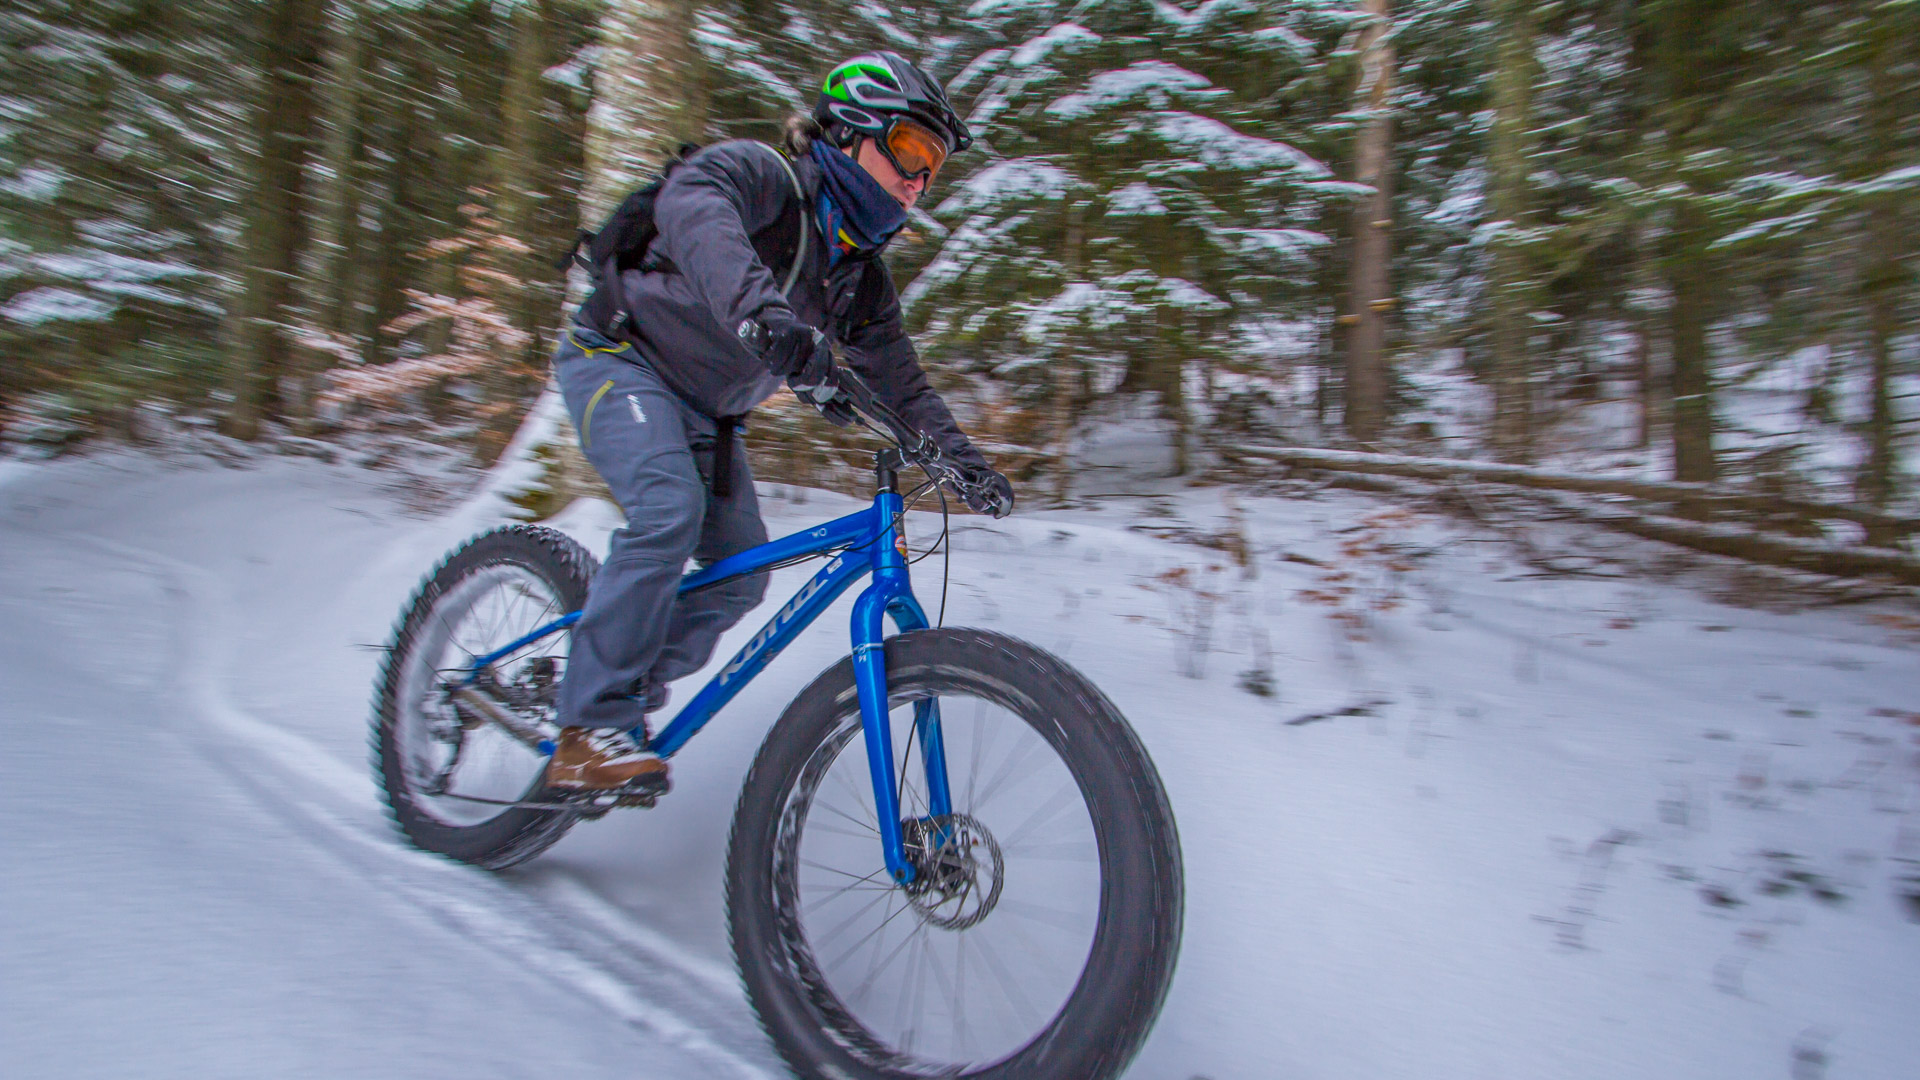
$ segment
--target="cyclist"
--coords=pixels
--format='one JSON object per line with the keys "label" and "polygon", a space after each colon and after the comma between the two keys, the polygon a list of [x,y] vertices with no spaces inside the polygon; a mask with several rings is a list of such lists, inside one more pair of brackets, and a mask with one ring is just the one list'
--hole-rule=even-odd
{"label": "cyclist", "polygon": [[[555,372],[584,452],[627,515],[590,587],[557,698],[561,734],[545,776],[550,787],[665,791],[667,764],[644,748],[646,714],[665,706],[667,684],[702,667],[722,634],[764,598],[765,574],[680,597],[676,586],[689,557],[706,564],[767,541],[745,455],[732,452],[733,420],[786,384],[839,425],[851,420],[850,408],[831,390],[835,343],[877,395],[972,473],[974,510],[1004,513],[1013,505],[1012,485],[971,445],[917,363],[890,275],[878,256],[950,154],[969,147],[972,139],[938,83],[896,53],[858,55],[831,70],[812,112],[788,121],[784,155],[761,143],[731,140],[695,152],[670,172],[653,205],[657,233],[640,268],[619,273],[617,304],[584,304],[555,356]],[[754,244],[787,220],[812,234],[765,259]],[[767,263],[805,251],[787,292]]]}

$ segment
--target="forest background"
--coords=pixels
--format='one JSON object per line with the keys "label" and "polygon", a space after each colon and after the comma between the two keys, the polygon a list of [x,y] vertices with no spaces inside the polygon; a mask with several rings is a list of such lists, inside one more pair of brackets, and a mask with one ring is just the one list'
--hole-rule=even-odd
{"label": "forest background", "polygon": [[[484,463],[498,452],[546,381],[546,358],[582,285],[554,268],[554,257],[683,142],[776,137],[834,62],[872,47],[900,50],[946,81],[980,144],[951,163],[888,258],[934,382],[1033,500],[1071,498],[1067,477],[1099,464],[1103,438],[1123,430],[1137,469],[1200,480],[1239,475],[1249,446],[1331,447],[1490,460],[1729,486],[1911,511],[1918,487],[1910,442],[1920,384],[1915,279],[1920,144],[1920,0],[989,0],[881,5],[870,0],[4,0],[0,17],[0,415],[8,454],[49,454],[104,437],[151,441],[172,432],[291,445],[367,429],[441,440]],[[853,444],[780,398],[752,425],[761,473],[830,483]]]}

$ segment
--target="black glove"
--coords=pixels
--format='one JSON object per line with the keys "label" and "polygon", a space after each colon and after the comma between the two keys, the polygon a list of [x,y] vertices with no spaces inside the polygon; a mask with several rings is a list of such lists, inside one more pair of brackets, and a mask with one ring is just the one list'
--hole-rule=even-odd
{"label": "black glove", "polygon": [[988,467],[976,467],[970,470],[966,479],[967,489],[963,497],[968,507],[976,513],[988,514],[997,519],[1008,516],[1012,511],[1015,501],[1013,486],[1006,476]]}
{"label": "black glove", "polygon": [[744,320],[736,332],[748,350],[763,360],[773,374],[787,378],[793,385],[816,386],[829,382],[833,364],[831,348],[827,338],[821,331],[796,319],[788,312],[770,309],[760,320]]}
{"label": "black glove", "polygon": [[802,401],[814,407],[831,423],[837,427],[849,427],[857,418],[857,414],[843,392],[830,382],[813,385],[804,385],[796,379],[789,379],[789,389]]}

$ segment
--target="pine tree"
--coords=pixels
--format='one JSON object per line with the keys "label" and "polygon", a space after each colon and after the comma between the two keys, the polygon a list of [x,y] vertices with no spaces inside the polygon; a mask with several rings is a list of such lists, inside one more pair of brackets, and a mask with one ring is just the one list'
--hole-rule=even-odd
{"label": "pine tree", "polygon": [[0,14],[0,218],[0,347],[10,359],[0,367],[0,406],[18,412],[31,394],[42,408],[108,422],[127,417],[134,402],[185,386],[205,389],[218,354],[218,325],[227,297],[240,163],[231,148],[244,140],[236,75],[244,43],[221,33],[239,13],[233,4],[158,5],[127,0],[80,5],[22,0]]}
{"label": "pine tree", "polygon": [[992,32],[992,42],[952,81],[951,92],[971,98],[969,118],[984,148],[986,162],[955,181],[933,214],[952,226],[939,251],[906,292],[932,350],[1008,387],[1013,439],[1062,451],[1073,417],[1094,397],[1115,388],[1152,395],[1171,424],[1175,472],[1184,472],[1194,419],[1189,382],[1204,386],[1210,372],[1246,376],[1246,331],[1303,297],[1314,253],[1323,246],[1321,189],[1334,190],[1327,166],[1283,140],[1274,104],[1311,71],[1316,49],[1296,26],[1312,23],[1313,6],[1270,4],[1178,6],[1115,0],[1064,5],[975,5],[970,11]]}

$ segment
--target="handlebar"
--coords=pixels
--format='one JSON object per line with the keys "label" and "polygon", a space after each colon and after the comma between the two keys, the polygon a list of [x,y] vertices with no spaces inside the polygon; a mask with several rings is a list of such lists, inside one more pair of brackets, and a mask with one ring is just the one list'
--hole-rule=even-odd
{"label": "handlebar", "polygon": [[972,507],[1002,516],[1012,507],[1001,507],[999,494],[974,478],[972,469],[948,457],[931,435],[920,431],[878,397],[854,371],[843,365],[834,365],[828,379],[835,393],[857,412],[880,425],[879,432],[893,440],[904,464],[921,467],[935,483],[951,489]]}

